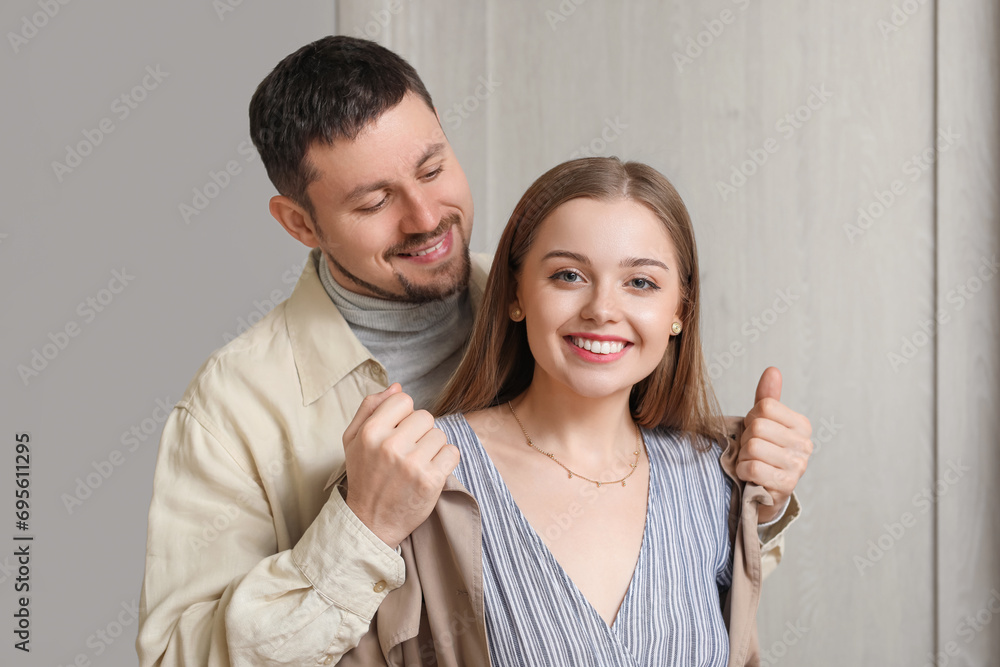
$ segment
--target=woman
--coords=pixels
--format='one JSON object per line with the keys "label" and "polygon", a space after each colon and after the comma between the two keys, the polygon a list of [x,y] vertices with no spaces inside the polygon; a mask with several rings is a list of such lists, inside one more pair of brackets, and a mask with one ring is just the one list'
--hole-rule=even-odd
{"label": "woman", "polygon": [[753,484],[741,489],[735,471],[739,430],[727,432],[705,372],[699,337],[699,285],[695,241],[686,209],[670,183],[651,167],[610,158],[587,158],[562,164],[540,177],[522,197],[503,232],[467,353],[436,407],[437,425],[461,451],[461,460],[430,518],[402,544],[407,582],[382,603],[369,635],[341,664],[376,655],[408,664],[457,664],[530,665],[699,665],[758,664],[755,616],[760,584],[757,502],[781,504]]}

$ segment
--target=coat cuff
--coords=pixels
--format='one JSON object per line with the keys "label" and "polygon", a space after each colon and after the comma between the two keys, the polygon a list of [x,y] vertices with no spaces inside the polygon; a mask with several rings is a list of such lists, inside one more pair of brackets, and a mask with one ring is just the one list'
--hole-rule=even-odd
{"label": "coat cuff", "polygon": [[791,496],[786,500],[777,516],[770,521],[763,523],[758,523],[757,527],[759,532],[763,530],[775,525],[782,519],[790,504]]}
{"label": "coat cuff", "polygon": [[777,520],[770,522],[764,526],[758,526],[758,535],[761,545],[762,574],[765,578],[775,569],[782,559],[784,547],[784,531],[801,515],[801,509],[796,496],[793,492],[782,515]]}
{"label": "coat cuff", "polygon": [[320,513],[291,551],[292,561],[317,591],[335,605],[370,621],[381,603],[389,593],[402,585],[405,580],[405,564],[399,552],[389,547],[363,524],[347,505],[339,490],[335,487]]}

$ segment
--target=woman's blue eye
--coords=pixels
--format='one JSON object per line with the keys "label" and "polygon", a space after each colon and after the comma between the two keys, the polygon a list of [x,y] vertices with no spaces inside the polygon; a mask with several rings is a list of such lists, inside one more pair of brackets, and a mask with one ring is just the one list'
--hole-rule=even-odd
{"label": "woman's blue eye", "polygon": [[549,277],[560,280],[564,282],[573,283],[577,282],[580,277],[578,273],[568,270],[563,270],[565,271],[560,271]]}
{"label": "woman's blue eye", "polygon": [[647,279],[641,278],[636,278],[632,280],[631,279],[630,284],[634,287],[641,290],[654,289],[660,289],[657,285],[651,281]]}

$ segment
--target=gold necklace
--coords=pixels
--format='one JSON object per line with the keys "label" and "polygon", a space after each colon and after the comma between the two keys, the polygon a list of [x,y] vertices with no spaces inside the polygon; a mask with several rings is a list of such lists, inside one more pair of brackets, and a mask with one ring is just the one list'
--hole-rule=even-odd
{"label": "gold necklace", "polygon": [[576,477],[595,484],[598,489],[604,484],[616,484],[620,482],[623,487],[627,486],[625,481],[636,471],[639,458],[640,442],[644,445],[639,427],[635,424],[636,430],[636,447],[633,453],[636,458],[634,462],[630,464],[631,468],[630,472],[620,479],[616,480],[603,482],[591,479],[574,472],[556,458],[554,454],[545,451],[537,447],[532,441],[525,428],[516,414],[513,407],[512,403],[508,400],[508,406],[514,418],[518,424],[524,435],[527,445],[551,459],[567,471],[569,479]]}

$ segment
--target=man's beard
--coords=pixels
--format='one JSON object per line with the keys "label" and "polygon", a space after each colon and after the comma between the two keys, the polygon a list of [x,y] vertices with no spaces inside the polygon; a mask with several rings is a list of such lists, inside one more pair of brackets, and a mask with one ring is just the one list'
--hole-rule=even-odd
{"label": "man's beard", "polygon": [[456,213],[443,219],[436,229],[430,232],[412,236],[403,243],[388,250],[384,256],[387,262],[394,256],[418,248],[452,228],[452,243],[461,244],[459,255],[434,271],[433,277],[440,276],[451,279],[442,284],[415,284],[397,270],[393,272],[402,287],[402,293],[395,293],[373,284],[353,274],[331,254],[323,253],[344,277],[375,296],[389,300],[413,303],[424,303],[445,298],[467,287],[471,271],[469,247],[461,233],[460,218]]}

